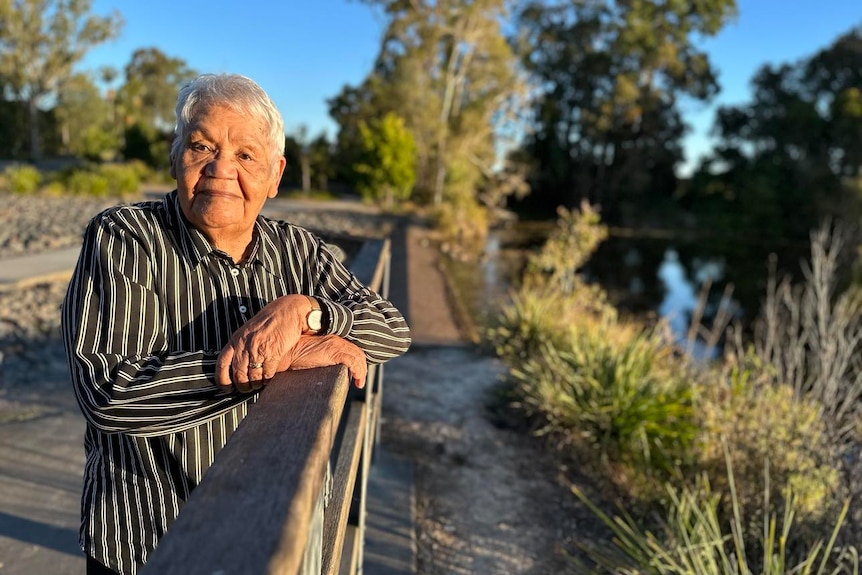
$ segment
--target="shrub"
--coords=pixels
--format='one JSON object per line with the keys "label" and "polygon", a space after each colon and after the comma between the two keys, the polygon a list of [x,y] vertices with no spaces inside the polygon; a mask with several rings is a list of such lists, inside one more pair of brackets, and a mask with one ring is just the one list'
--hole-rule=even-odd
{"label": "shrub", "polygon": [[14,165],[5,169],[3,173],[4,179],[6,180],[9,191],[18,194],[28,194],[33,193],[38,190],[43,178],[39,170],[32,166],[26,165]]}
{"label": "shrub", "polygon": [[479,253],[484,245],[490,222],[490,217],[487,209],[472,198],[454,197],[434,210],[433,218],[434,226],[443,238],[443,244],[441,248],[443,252],[456,257],[471,257]]}
{"label": "shrub", "polygon": [[134,194],[138,191],[140,184],[139,168],[134,165],[110,164],[100,165],[97,173],[107,181],[108,191],[111,195],[129,196]]}
{"label": "shrub", "polygon": [[616,311],[610,306],[605,304],[605,293],[597,286],[582,285],[582,289],[570,294],[563,294],[555,290],[524,289],[512,294],[509,301],[502,304],[496,318],[496,324],[487,331],[487,338],[496,349],[496,353],[510,366],[517,366],[527,359],[539,355],[546,346],[559,347],[564,344],[571,324],[588,315],[609,320],[616,318]]}
{"label": "shrub", "polygon": [[[784,511],[774,508],[769,488],[762,492],[762,508],[756,528],[756,544],[750,544],[744,535],[752,530],[746,525],[736,489],[733,467],[728,457],[726,476],[727,492],[722,493],[711,488],[708,479],[680,489],[668,486],[669,503],[659,534],[643,527],[627,513],[611,518],[594,504],[576,487],[572,487],[574,494],[612,529],[618,553],[607,550],[588,549],[587,554],[604,572],[645,575],[762,575],[858,574],[858,551],[853,547],[836,549],[835,544],[849,509],[849,501],[845,502],[832,527],[827,541],[821,535],[799,552],[794,552],[788,542],[795,540],[794,518],[798,503],[791,487],[786,489]],[[719,511],[721,498],[727,499],[732,512],[728,518]],[[764,483],[769,484],[767,470]]]}
{"label": "shrub", "polygon": [[692,408],[692,382],[685,377],[686,370],[674,360],[671,349],[667,347],[658,331],[647,332],[622,328],[616,322],[583,320],[572,326],[562,347],[545,345],[540,356],[528,359],[521,368],[512,369],[512,373],[526,404],[543,415],[555,427],[574,431],[578,438],[599,450],[602,456],[633,467],[634,473],[650,476],[657,472],[662,477],[668,478],[688,456],[696,431]]}
{"label": "shrub", "polygon": [[66,185],[69,192],[80,195],[107,196],[110,192],[110,187],[108,178],[101,174],[88,171],[78,170],[71,173],[67,178]]}
{"label": "shrub", "polygon": [[[798,396],[811,398],[820,402],[832,432],[839,441],[851,441],[857,432],[862,394],[862,362],[858,361],[862,340],[862,298],[856,289],[838,293],[838,273],[841,263],[840,257],[846,237],[844,231],[832,229],[825,224],[811,235],[811,260],[806,269],[804,285],[794,286],[788,281],[777,283],[771,272],[765,303],[755,329],[754,354],[770,367],[764,374],[773,383],[790,385]],[[737,337],[734,360],[739,361],[748,355]]]}
{"label": "shrub", "polygon": [[523,284],[529,288],[535,287],[547,287],[571,294],[580,282],[577,272],[589,259],[603,240],[607,238],[607,228],[601,224],[598,212],[586,202],[582,202],[580,212],[572,212],[561,206],[557,211],[558,217],[554,231],[550,235],[541,249],[529,257]]}
{"label": "shrub", "polygon": [[705,387],[698,403],[702,423],[699,442],[700,466],[720,490],[726,491],[725,449],[736,474],[738,503],[749,517],[757,514],[759,494],[770,487],[763,484],[763,464],[768,462],[774,481],[771,496],[774,501],[781,501],[781,487],[789,486],[795,494],[795,508],[802,522],[818,522],[833,507],[839,485],[839,477],[836,467],[839,459],[836,447],[831,444],[818,404],[795,396],[790,386],[771,384],[758,370],[756,358],[750,357],[750,368],[742,371],[734,368],[729,378],[729,385],[718,382]]}

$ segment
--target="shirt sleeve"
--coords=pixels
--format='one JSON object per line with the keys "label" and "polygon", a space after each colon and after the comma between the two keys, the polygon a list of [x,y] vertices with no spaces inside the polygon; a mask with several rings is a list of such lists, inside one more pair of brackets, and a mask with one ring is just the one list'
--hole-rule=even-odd
{"label": "shirt sleeve", "polygon": [[120,217],[108,217],[103,214],[93,219],[86,230],[80,257],[68,288],[62,311],[62,327],[73,387],[78,401],[88,422],[103,432],[137,435],[154,435],[185,430],[227,411],[250,397],[224,393],[215,383],[215,366],[219,350],[169,351],[162,304],[155,290],[147,239],[139,228],[125,224]]}
{"label": "shirt sleeve", "polygon": [[[329,319],[328,324],[324,326],[324,333],[342,336],[364,350],[368,363],[381,363],[404,354],[411,344],[410,330],[403,315],[390,301],[361,283],[327,247],[319,238],[313,235],[310,245],[315,264],[310,295],[317,296]],[[303,237],[300,242],[310,241]]]}

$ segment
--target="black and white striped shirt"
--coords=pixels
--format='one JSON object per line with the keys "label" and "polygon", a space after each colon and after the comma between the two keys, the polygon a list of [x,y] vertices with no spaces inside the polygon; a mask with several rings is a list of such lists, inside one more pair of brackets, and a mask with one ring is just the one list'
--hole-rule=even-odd
{"label": "black and white striped shirt", "polygon": [[228,255],[213,248],[204,235],[187,223],[174,191],[161,200],[111,208],[94,217],[86,230],[81,254],[63,305],[63,331],[74,389],[86,420],[84,485],[82,501],[81,544],[85,552],[121,574],[135,573],[148,557],[214,459],[257,398],[257,394],[224,393],[215,382],[216,359],[234,331],[269,302],[284,294],[318,295],[331,320],[325,331],[345,337],[365,351],[368,361],[376,364],[404,353],[410,344],[409,329],[400,312],[388,301],[359,283],[314,234],[295,225],[257,217],[251,256],[237,266]]}

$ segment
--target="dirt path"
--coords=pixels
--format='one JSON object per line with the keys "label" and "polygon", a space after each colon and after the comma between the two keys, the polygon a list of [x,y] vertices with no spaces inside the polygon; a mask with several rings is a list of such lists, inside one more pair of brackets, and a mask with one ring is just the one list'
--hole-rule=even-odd
{"label": "dirt path", "polygon": [[432,320],[449,332],[455,322],[446,304],[444,282],[436,263],[436,254],[415,229],[407,236],[409,305],[422,305],[426,310],[406,309],[419,342],[403,357],[387,363],[382,432],[382,443],[388,451],[415,462],[418,546],[418,571],[420,575],[466,574],[499,575],[580,573],[564,556],[564,549],[573,553],[578,534],[595,528],[595,520],[558,479],[563,471],[553,457],[539,448],[538,440],[511,429],[497,426],[487,406],[494,403],[492,395],[498,392],[503,368],[496,359],[481,355],[458,341],[442,342],[425,331]]}

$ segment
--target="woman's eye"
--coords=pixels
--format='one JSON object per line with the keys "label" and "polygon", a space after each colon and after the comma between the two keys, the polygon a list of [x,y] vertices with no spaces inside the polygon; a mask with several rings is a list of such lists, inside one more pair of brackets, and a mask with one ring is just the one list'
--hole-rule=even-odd
{"label": "woman's eye", "polygon": [[253,159],[251,155],[247,153],[239,153],[238,156],[241,160],[251,160]]}
{"label": "woman's eye", "polygon": [[209,147],[205,144],[197,142],[193,142],[195,143],[191,143],[189,147],[194,151],[199,152],[204,152],[209,150]]}

